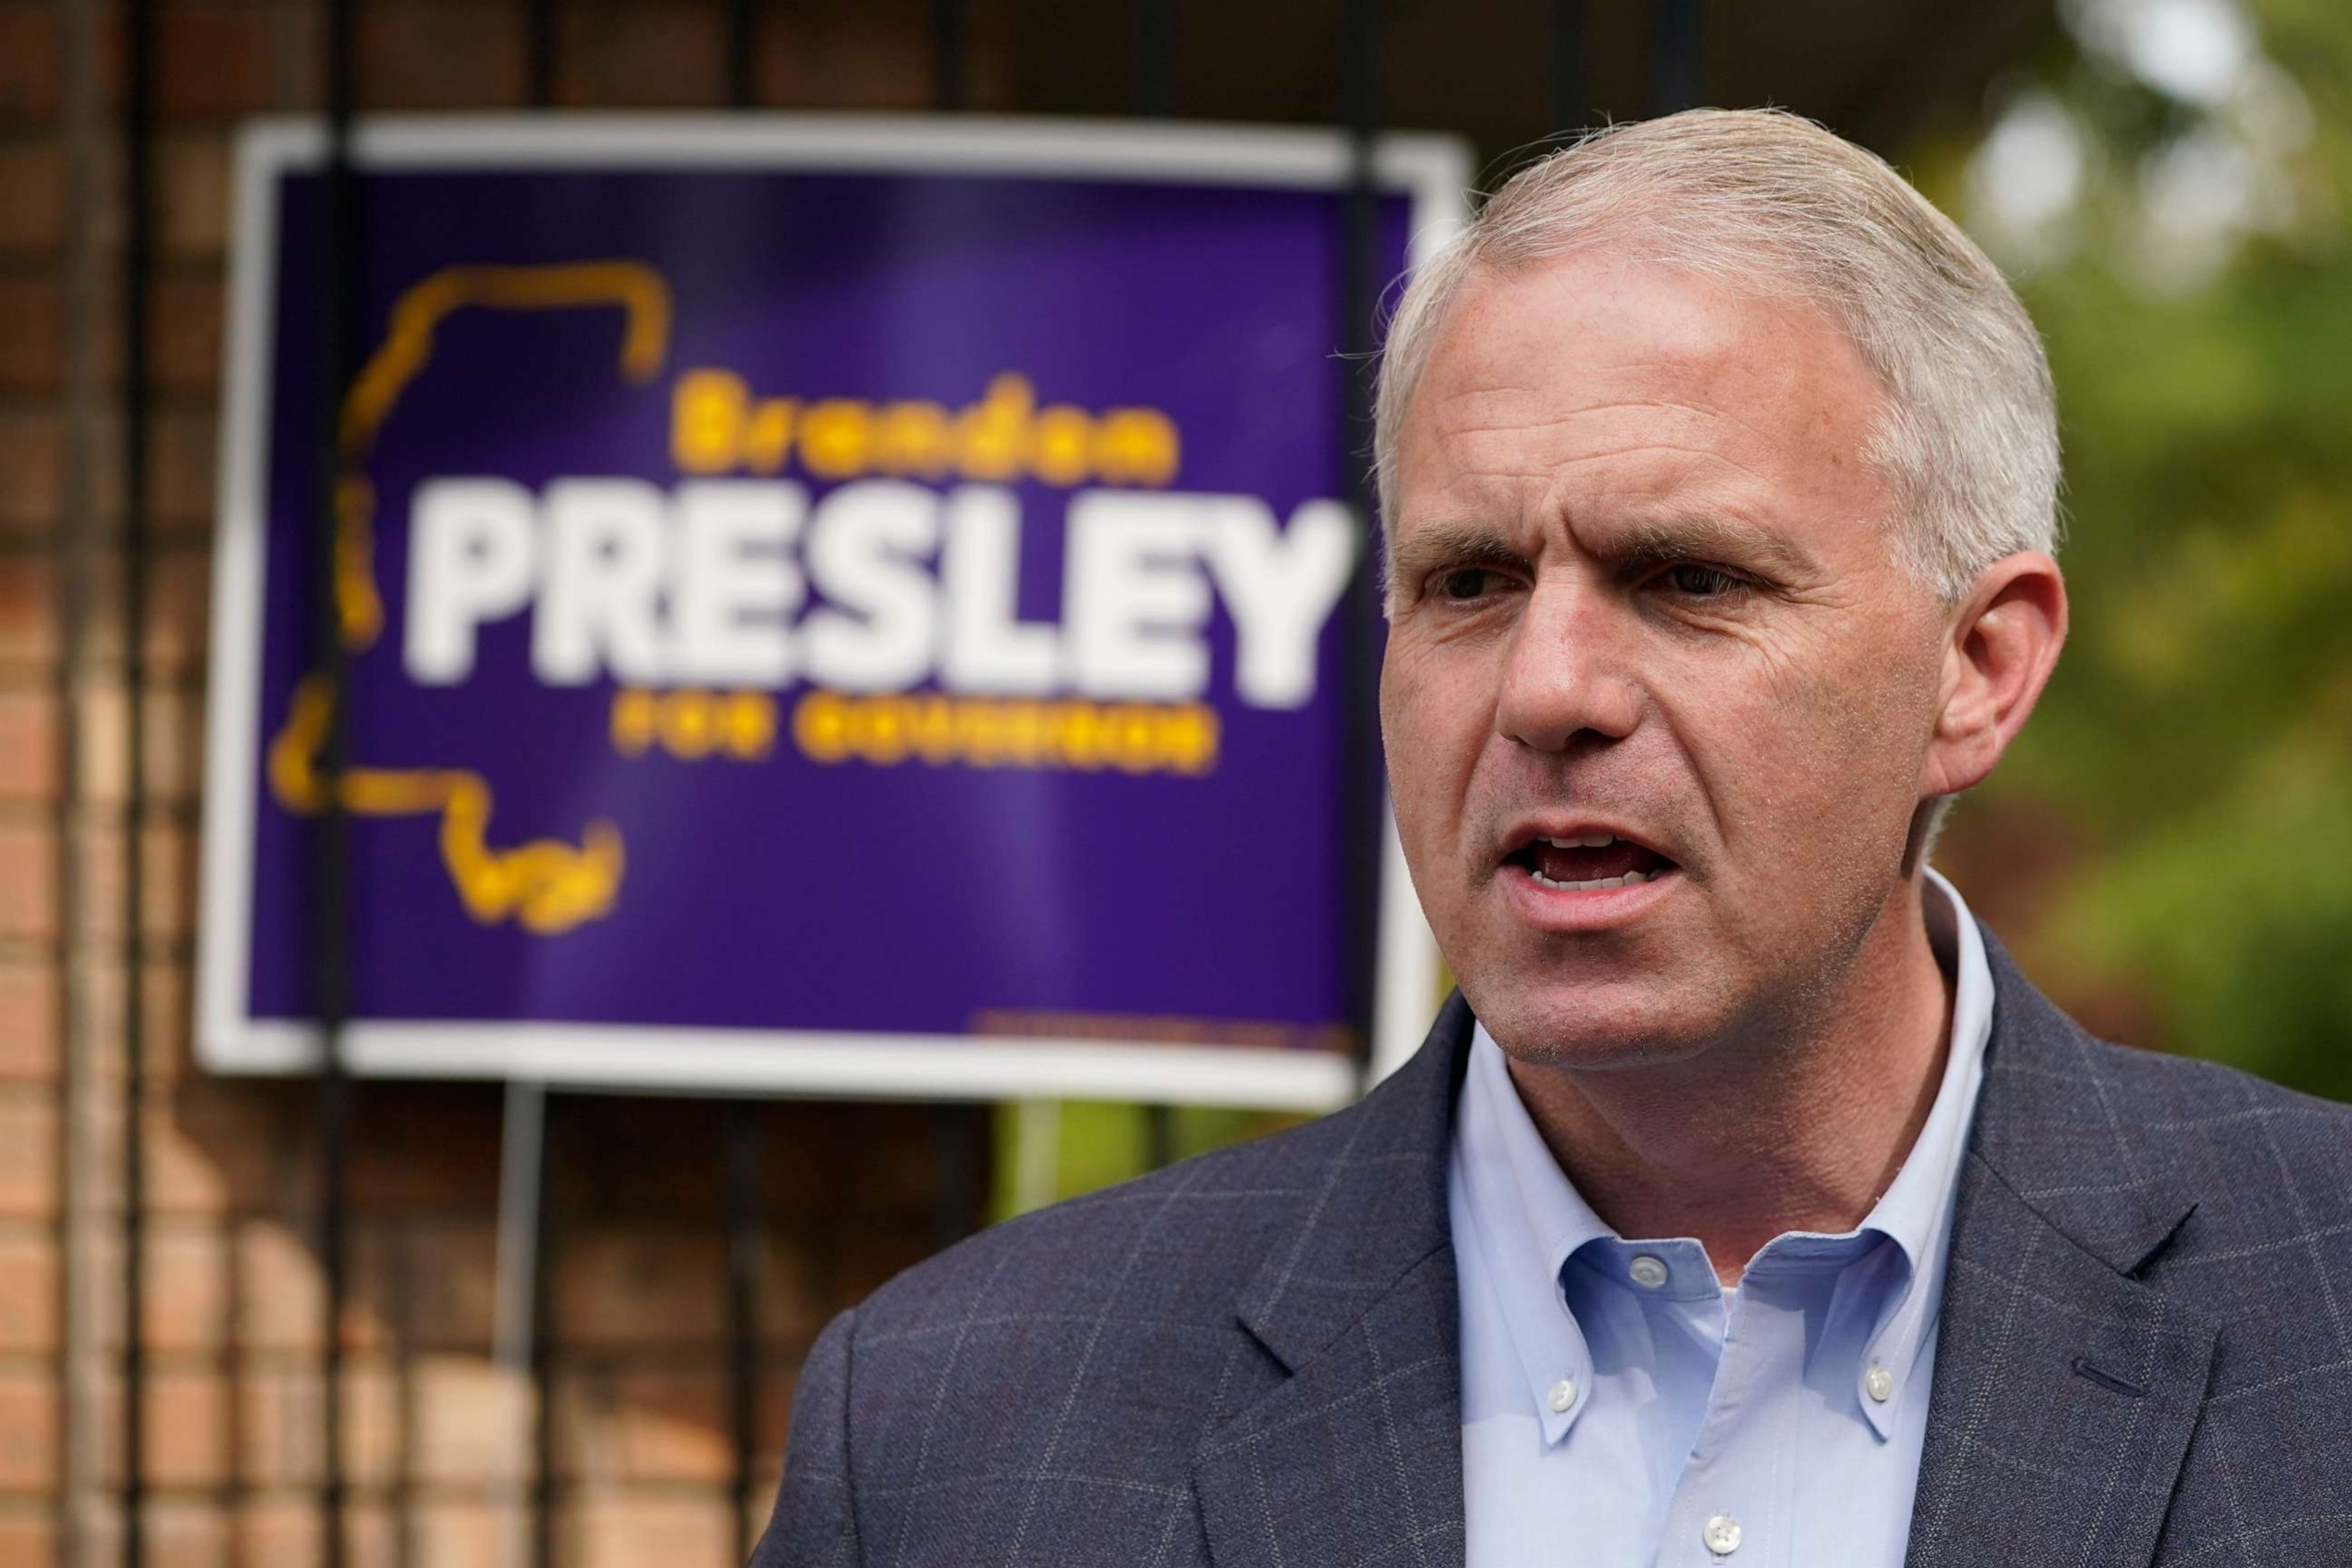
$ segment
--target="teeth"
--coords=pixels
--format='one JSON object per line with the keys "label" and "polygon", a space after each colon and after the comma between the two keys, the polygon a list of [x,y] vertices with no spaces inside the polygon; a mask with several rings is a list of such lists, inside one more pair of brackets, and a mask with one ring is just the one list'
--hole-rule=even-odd
{"label": "teeth", "polygon": [[1655,874],[1637,870],[1617,877],[1585,880],[1567,881],[1554,880],[1534,871],[1528,873],[1539,885],[1556,890],[1585,891],[1604,890],[1627,886],[1640,885],[1653,880]]}
{"label": "teeth", "polygon": [[1564,849],[1585,847],[1607,847],[1618,841],[1613,834],[1599,833],[1570,838],[1543,838],[1538,841],[1554,847]]}

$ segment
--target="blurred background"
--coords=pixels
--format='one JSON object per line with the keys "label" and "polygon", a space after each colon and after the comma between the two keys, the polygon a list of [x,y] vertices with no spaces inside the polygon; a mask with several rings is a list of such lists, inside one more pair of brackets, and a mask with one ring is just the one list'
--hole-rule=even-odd
{"label": "blurred background", "polygon": [[1969,228],[2014,277],[2050,344],[2064,429],[2074,641],[2037,717],[2000,773],[1957,810],[1937,858],[2041,984],[2098,1031],[2152,1048],[2213,1057],[2321,1095],[2352,1090],[2352,12],[2324,0],[1842,0],[1785,5],[1548,0],[1144,1],[804,0],[0,0],[0,1563],[716,1563],[738,1561],[772,1492],[796,1363],[824,1320],[910,1262],[991,1220],[1282,1122],[1271,1113],[1090,1102],[992,1107],[557,1096],[549,1101],[530,1364],[494,1361],[501,1099],[496,1086],[365,1082],[331,1101],[309,1082],[216,1079],[190,1058],[189,994],[232,132],[247,115],[329,110],[845,109],[1368,126],[1463,134],[1492,183],[1574,128],[1699,103],[1788,106],[1885,153]]}

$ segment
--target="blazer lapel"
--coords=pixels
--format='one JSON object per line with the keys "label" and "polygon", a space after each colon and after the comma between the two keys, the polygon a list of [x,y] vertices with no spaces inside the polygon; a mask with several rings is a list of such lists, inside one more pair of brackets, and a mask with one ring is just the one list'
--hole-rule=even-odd
{"label": "blazer lapel", "polygon": [[2140,1168],[2126,1130],[2111,1113],[2104,1068],[2079,1029],[2030,987],[1988,932],[1997,996],[1985,1082],[1960,1185],[1936,1352],[1934,1385],[1906,1562],[1914,1568],[1948,1568],[2000,1562],[2066,1562],[2090,1568],[2123,1568],[2149,1563],[2208,1382],[2217,1331],[2136,1278],[2194,1209],[2193,1196]]}
{"label": "blazer lapel", "polygon": [[1194,1484],[1212,1554],[1222,1568],[1369,1561],[1434,1564],[1462,1562],[1463,1523],[1456,1279],[1447,1219],[1445,1175],[1454,1097],[1473,1025],[1459,995],[1448,1000],[1421,1053],[1353,1111],[1354,1125],[1289,1243],[1275,1252],[1237,1304],[1241,1323],[1288,1376],[1212,1437],[1195,1461]]}

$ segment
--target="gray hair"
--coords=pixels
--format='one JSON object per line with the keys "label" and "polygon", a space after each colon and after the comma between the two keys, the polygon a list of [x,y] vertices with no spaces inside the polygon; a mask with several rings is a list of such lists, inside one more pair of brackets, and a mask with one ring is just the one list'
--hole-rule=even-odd
{"label": "gray hair", "polygon": [[1450,310],[1474,275],[1509,271],[1584,249],[1606,249],[1696,273],[1748,291],[1798,299],[1847,333],[1888,393],[1866,454],[1895,495],[1895,560],[1948,604],[1964,596],[1984,569],[2010,552],[2056,548],[2059,450],[2052,381],[2039,335],[2016,295],[1983,252],[1885,163],[1813,122],[1782,111],[1699,110],[1597,130],[1514,175],[1405,290],[1393,315],[1379,370],[1374,452],[1385,533],[1394,542],[1399,434],[1406,410]]}

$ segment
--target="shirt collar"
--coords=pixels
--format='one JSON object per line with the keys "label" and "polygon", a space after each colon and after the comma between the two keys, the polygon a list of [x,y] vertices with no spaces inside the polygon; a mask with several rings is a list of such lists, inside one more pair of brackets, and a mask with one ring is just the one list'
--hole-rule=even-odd
{"label": "shirt collar", "polygon": [[[1614,1251],[1630,1246],[1584,1200],[1553,1159],[1513,1084],[1501,1049],[1481,1023],[1475,1029],[1460,1102],[1454,1161],[1482,1256],[1549,1442],[1557,1442],[1571,1428],[1591,1384],[1591,1352],[1562,1295],[1559,1275],[1569,1258],[1589,1243],[1605,1240]],[[1931,868],[1923,899],[1931,943],[1954,981],[1949,1047],[1936,1100],[1906,1163],[1856,1231],[1885,1236],[1901,1251],[1902,1266],[1854,1377],[1859,1405],[1879,1437],[1885,1438],[1935,1324],[1948,1251],[1953,1205],[1990,1038],[1994,992],[1981,934],[1956,888]],[[1884,1400],[1868,1397],[1866,1379],[1875,1367],[1892,1375],[1895,1392]],[[1552,1397],[1563,1379],[1570,1380],[1572,1396],[1563,1402]]]}

